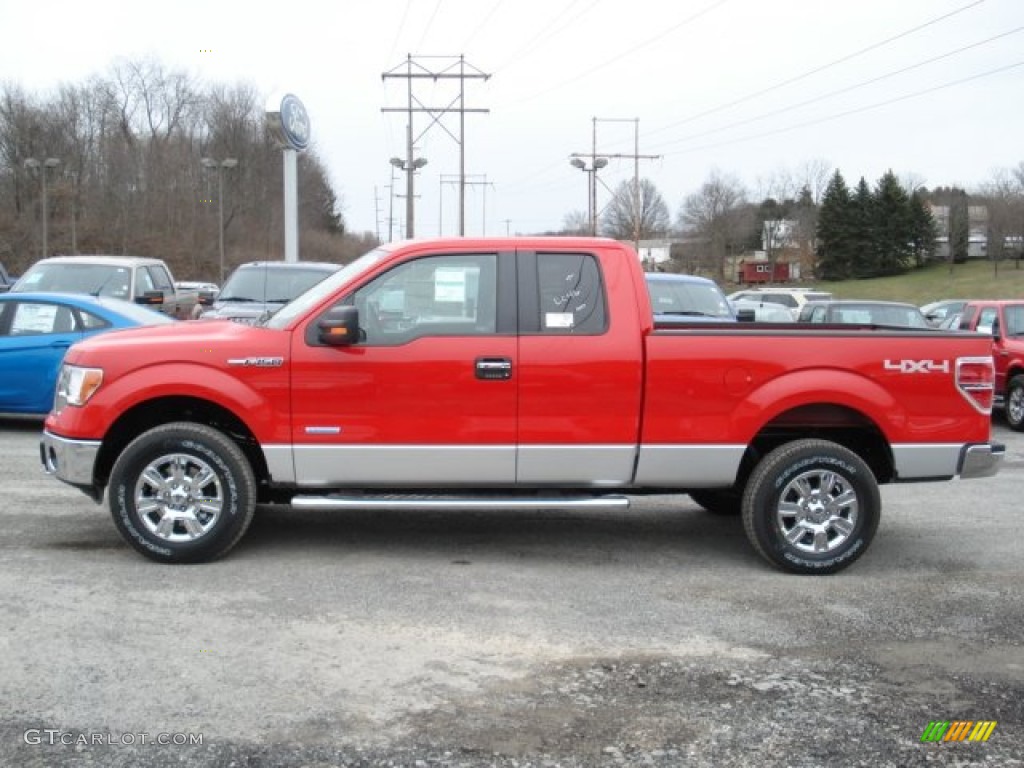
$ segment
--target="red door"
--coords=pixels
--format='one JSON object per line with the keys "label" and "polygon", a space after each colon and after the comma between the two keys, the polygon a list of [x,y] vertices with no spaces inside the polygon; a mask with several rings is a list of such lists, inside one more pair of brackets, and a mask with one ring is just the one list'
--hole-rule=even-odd
{"label": "red door", "polygon": [[292,357],[293,437],[296,481],[301,485],[366,487],[379,486],[435,487],[472,484],[483,486],[510,485],[515,481],[516,412],[518,355],[514,324],[514,254],[488,253],[434,254],[401,263],[370,281],[342,300],[357,306],[365,339],[350,347],[319,346],[296,335]]}

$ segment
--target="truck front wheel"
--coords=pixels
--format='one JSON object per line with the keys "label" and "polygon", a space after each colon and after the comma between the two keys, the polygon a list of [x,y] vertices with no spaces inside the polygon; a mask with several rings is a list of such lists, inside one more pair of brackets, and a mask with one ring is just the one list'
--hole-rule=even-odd
{"label": "truck front wheel", "polygon": [[1015,431],[1024,431],[1024,375],[1019,374],[1012,377],[1007,388],[1005,400],[1005,415],[1008,426]]}
{"label": "truck front wheel", "polygon": [[781,569],[801,574],[830,574],[845,568],[864,553],[874,536],[880,519],[881,502],[877,483],[870,469],[858,455],[840,445],[825,440],[805,439],[785,444],[768,454],[757,466],[749,478],[743,497],[742,515],[748,539],[762,556]]}
{"label": "truck front wheel", "polygon": [[109,485],[110,508],[116,528],[130,545],[151,559],[167,563],[203,562],[222,556],[234,546],[249,526],[255,509],[256,489],[253,472],[241,449],[222,433],[208,426],[187,422],[177,422],[160,426],[143,433],[126,447],[114,464]]}

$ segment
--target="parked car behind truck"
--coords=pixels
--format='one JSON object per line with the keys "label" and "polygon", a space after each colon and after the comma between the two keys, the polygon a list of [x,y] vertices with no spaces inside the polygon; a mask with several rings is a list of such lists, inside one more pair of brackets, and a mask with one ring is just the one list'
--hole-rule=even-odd
{"label": "parked car behind truck", "polygon": [[1004,410],[1007,423],[1015,431],[1024,431],[1024,300],[980,300],[966,302],[961,315],[959,329],[980,332],[991,338],[991,353],[993,357],[995,373],[994,405]]}
{"label": "parked car behind truck", "polygon": [[321,262],[258,261],[239,265],[226,280],[224,286],[202,314],[202,318],[227,318],[242,322],[254,323],[268,313],[273,313],[320,281],[341,268],[340,264]]}
{"label": "parked car behind truck", "polygon": [[12,292],[43,291],[85,294],[95,296],[106,296],[149,306],[175,319],[188,319],[198,316],[198,292],[176,289],[170,270],[161,259],[127,256],[95,256],[85,255],[54,257],[41,260],[32,265],[11,289]]}
{"label": "parked car behind truck", "polygon": [[631,494],[706,492],[739,498],[744,528],[755,551],[783,570],[812,574],[836,572],[864,555],[880,522],[882,483],[980,477],[996,473],[1005,449],[990,440],[993,369],[988,340],[971,334],[905,330],[778,328],[750,323],[656,323],[638,256],[628,245],[604,238],[458,238],[388,243],[344,267],[257,325],[218,321],[128,331],[79,343],[68,352],[40,446],[44,469],[101,501],[106,495],[117,530],[140,553],[162,562],[201,562],[226,554],[246,532],[257,502],[289,503],[297,508],[520,509],[626,508]]}

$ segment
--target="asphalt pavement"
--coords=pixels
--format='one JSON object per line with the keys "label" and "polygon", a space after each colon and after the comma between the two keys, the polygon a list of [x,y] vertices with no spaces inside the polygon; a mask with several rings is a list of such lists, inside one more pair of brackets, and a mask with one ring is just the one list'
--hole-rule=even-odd
{"label": "asphalt pavement", "polygon": [[[301,512],[261,507],[248,534],[225,559],[211,564],[171,567],[148,562],[120,541],[107,510],[40,471],[37,423],[0,422],[0,765],[21,766],[629,766],[1021,766],[1024,749],[1023,435],[1010,432],[997,417],[993,435],[1009,446],[1001,474],[982,480],[883,487],[883,518],[872,548],[851,568],[830,577],[802,577],[777,572],[753,552],[738,521],[705,513],[684,496],[638,499],[629,511],[563,513]],[[942,723],[963,723],[977,739],[922,741]]]}

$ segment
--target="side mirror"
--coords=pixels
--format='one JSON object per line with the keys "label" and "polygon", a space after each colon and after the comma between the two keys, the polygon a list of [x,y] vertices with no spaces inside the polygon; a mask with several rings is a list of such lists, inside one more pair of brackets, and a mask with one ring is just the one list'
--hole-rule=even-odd
{"label": "side mirror", "polygon": [[755,310],[747,308],[737,310],[737,322],[754,322],[756,318],[756,314]]}
{"label": "side mirror", "polygon": [[135,303],[142,305],[162,305],[164,302],[164,294],[160,291],[147,291],[140,296],[136,296]]}
{"label": "side mirror", "polygon": [[330,346],[346,346],[354,344],[359,340],[359,317],[357,307],[350,305],[339,305],[331,308],[317,323],[317,338],[322,344]]}

